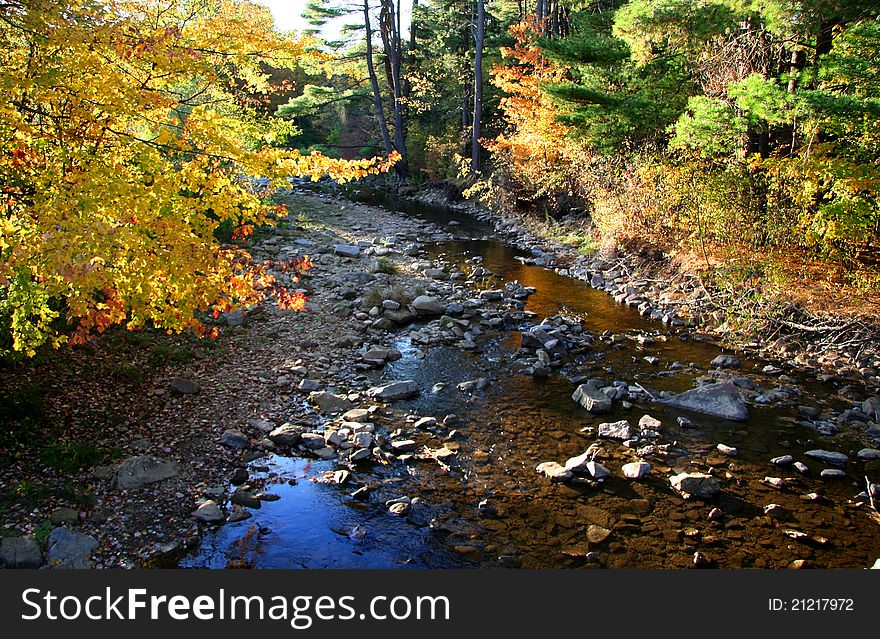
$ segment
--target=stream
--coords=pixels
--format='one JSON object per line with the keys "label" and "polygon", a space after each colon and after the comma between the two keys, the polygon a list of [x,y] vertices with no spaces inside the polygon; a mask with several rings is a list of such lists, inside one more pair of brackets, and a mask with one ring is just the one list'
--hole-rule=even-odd
{"label": "stream", "polygon": [[[822,412],[843,410],[852,405],[810,374],[787,370],[801,392],[789,405],[750,406],[747,422],[734,422],[638,400],[615,402],[612,413],[594,417],[570,398],[578,382],[591,378],[640,384],[654,392],[689,390],[722,350],[685,328],[675,329],[648,319],[586,283],[522,261],[531,254],[491,237],[489,229],[466,214],[439,207],[385,200],[382,204],[444,226],[453,218],[456,240],[428,245],[428,258],[463,267],[478,263],[505,283],[516,281],[537,291],[527,299],[518,325],[482,334],[477,348],[467,352],[455,346],[433,346],[420,358],[407,328],[400,330],[393,344],[403,357],[367,374],[375,384],[411,378],[424,390],[415,399],[396,402],[393,408],[421,416],[458,415],[455,459],[442,463],[414,455],[405,461],[356,470],[361,482],[374,487],[368,500],[353,497],[354,487],[324,481],[325,474],[342,467],[335,462],[269,454],[250,463],[251,477],[281,499],[263,503],[251,518],[208,531],[198,548],[181,560],[181,567],[319,568],[592,567],[681,568],[703,565],[724,568],[869,567],[880,554],[879,525],[851,501],[865,488],[864,476],[880,477],[880,462],[856,460],[853,451],[865,447],[845,432],[831,439],[800,423],[798,405],[816,406]],[[541,461],[565,462],[598,440],[593,430],[600,423],[626,419],[634,426],[645,413],[663,422],[662,436],[649,459],[651,473],[637,482],[623,478],[620,467],[641,457],[618,441],[602,440],[601,462],[613,475],[601,483],[555,484],[534,470]],[[566,359],[546,379],[524,374],[517,362],[520,332],[548,317],[579,318],[584,333],[625,336],[598,342],[595,348]],[[722,481],[722,494],[712,499],[684,498],[670,487],[670,474],[710,471]],[[845,479],[820,479],[818,471],[829,466],[802,454],[813,448],[849,453]],[[777,377],[761,373],[767,362],[741,355],[741,368],[729,373],[767,391],[779,385]],[[420,498],[408,518],[390,515],[384,501],[405,495]],[[807,474],[770,463],[771,458],[788,454],[810,466]],[[456,385],[480,377],[489,381],[485,389],[463,394]],[[764,481],[767,476],[785,479],[782,490]],[[735,457],[718,451],[718,443],[737,448]],[[676,419],[685,414],[693,423],[680,426]]]}

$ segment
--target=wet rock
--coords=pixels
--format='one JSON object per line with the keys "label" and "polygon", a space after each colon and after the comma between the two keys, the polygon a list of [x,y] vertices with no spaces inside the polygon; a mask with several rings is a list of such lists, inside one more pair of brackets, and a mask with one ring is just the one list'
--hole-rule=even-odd
{"label": "wet rock", "polygon": [[770,460],[774,465],[781,466],[787,465],[793,463],[794,459],[792,455],[783,455],[781,456],[775,457]]}
{"label": "wet rock", "polygon": [[622,440],[629,440],[633,435],[633,429],[627,420],[610,423],[600,423],[597,429],[597,433],[599,437]]}
{"label": "wet rock", "polygon": [[641,417],[638,423],[640,429],[644,431],[645,430],[650,430],[655,432],[659,432],[662,427],[662,423],[657,419],[651,416],[646,414]]}
{"label": "wet rock", "polygon": [[295,446],[300,442],[302,435],[302,428],[289,423],[286,423],[271,431],[268,435],[269,440],[278,445],[285,446]]}
{"label": "wet rock", "polygon": [[151,484],[175,477],[179,474],[180,467],[174,462],[151,456],[137,456],[128,458],[119,465],[116,474],[116,483],[119,488],[125,490],[138,489]]}
{"label": "wet rock", "polygon": [[871,448],[863,448],[857,452],[857,457],[862,460],[876,460],[880,459],[880,450]]}
{"label": "wet rock", "polygon": [[261,500],[257,498],[254,494],[249,491],[239,489],[233,493],[230,499],[231,503],[241,506],[253,509],[261,509]]}
{"label": "wet rock", "polygon": [[423,295],[417,297],[412,301],[411,306],[417,315],[423,316],[442,315],[445,311],[445,304],[435,297]]}
{"label": "wet rock", "polygon": [[730,354],[721,354],[716,357],[710,362],[710,366],[721,368],[737,368],[742,364],[737,356]]}
{"label": "wet rock", "polygon": [[310,392],[309,401],[313,404],[317,405],[320,411],[326,413],[333,413],[346,411],[353,408],[353,404],[345,397],[340,395],[336,395],[327,391]]}
{"label": "wet rock", "polygon": [[611,534],[611,530],[595,524],[588,525],[587,534],[587,538],[590,544],[598,545],[604,542]]}
{"label": "wet rock", "polygon": [[536,467],[536,471],[553,481],[560,482],[564,482],[570,480],[574,476],[572,472],[556,462],[543,462]]}
{"label": "wet rock", "polygon": [[716,496],[720,491],[720,487],[718,481],[712,476],[702,473],[681,473],[670,478],[670,482],[673,488],[684,494],[704,498],[710,498]]}
{"label": "wet rock", "polygon": [[722,382],[714,384],[709,384],[660,400],[659,403],[737,421],[745,421],[748,417],[748,408],[736,386],[731,382]]}
{"label": "wet rock", "polygon": [[775,488],[780,489],[784,487],[785,483],[783,479],[776,477],[766,476],[762,481],[766,484]]}
{"label": "wet rock", "polygon": [[400,440],[395,440],[391,442],[391,446],[393,450],[397,453],[408,452],[412,451],[418,448],[418,444],[413,440],[405,439]]}
{"label": "wet rock", "polygon": [[204,523],[216,523],[225,521],[225,516],[217,503],[212,500],[206,500],[193,512],[193,516],[198,520]]}
{"label": "wet rock", "polygon": [[169,385],[171,392],[178,394],[195,394],[200,391],[200,387],[198,383],[194,381],[176,377],[171,379]]}
{"label": "wet rock", "polygon": [[230,483],[234,486],[238,486],[243,484],[247,482],[249,478],[249,472],[244,468],[236,468],[233,472],[230,478]]}
{"label": "wet rock", "polygon": [[347,422],[363,423],[369,421],[371,414],[368,410],[360,408],[357,408],[350,410],[343,414],[342,419]]}
{"label": "wet rock", "polygon": [[92,536],[60,527],[52,530],[49,535],[48,542],[47,563],[50,568],[63,569],[85,569],[92,568],[91,554],[98,546],[97,540]]}
{"label": "wet rock", "polygon": [[587,472],[594,480],[602,480],[611,476],[610,471],[604,466],[598,462],[594,461],[589,461],[585,466]]}
{"label": "wet rock", "polygon": [[248,439],[246,435],[237,430],[231,429],[226,429],[223,433],[220,440],[221,444],[230,448],[238,449],[247,447],[248,443]]}
{"label": "wet rock", "polygon": [[651,471],[651,466],[646,462],[631,462],[623,465],[621,469],[625,477],[631,479],[639,479],[647,475]]}
{"label": "wet rock", "polygon": [[23,569],[31,569],[39,567],[42,562],[42,553],[39,545],[33,536],[22,536],[20,537],[3,537],[0,541],[0,562],[8,568]]}
{"label": "wet rock", "polygon": [[781,517],[784,513],[785,509],[780,504],[772,503],[764,506],[763,511],[765,515],[772,517]]}
{"label": "wet rock", "polygon": [[577,387],[571,398],[592,413],[599,414],[610,412],[612,408],[612,400],[605,395],[593,386],[588,384],[582,384]]}
{"label": "wet rock", "polygon": [[867,399],[862,402],[861,407],[862,412],[868,416],[874,421],[880,421],[880,397],[875,396]]}
{"label": "wet rock", "polygon": [[823,469],[820,473],[820,477],[827,479],[841,479],[846,477],[846,473],[842,470],[838,469],[829,469]]}
{"label": "wet rock", "polygon": [[719,443],[716,447],[717,450],[723,454],[729,456],[735,456],[738,454],[738,450],[734,447],[729,446],[721,443]]}
{"label": "wet rock", "polygon": [[309,379],[302,379],[297,386],[298,390],[305,392],[314,392],[320,390],[321,385],[318,381]]}
{"label": "wet rock", "polygon": [[808,468],[804,463],[800,462],[795,462],[794,461],[793,466],[796,470],[802,474],[806,474],[808,472]]}
{"label": "wet rock", "polygon": [[390,402],[413,397],[418,394],[419,390],[417,383],[411,380],[405,380],[388,383],[384,385],[373,387],[367,390],[367,395],[377,400],[385,402]]}
{"label": "wet rock", "polygon": [[804,454],[809,457],[828,463],[841,465],[846,463],[849,459],[847,455],[843,453],[824,450],[820,449],[806,451]]}

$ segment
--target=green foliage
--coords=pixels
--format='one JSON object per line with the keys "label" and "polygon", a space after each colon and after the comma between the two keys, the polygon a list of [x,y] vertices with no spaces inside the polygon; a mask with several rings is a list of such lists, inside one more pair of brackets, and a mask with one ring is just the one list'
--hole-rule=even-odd
{"label": "green foliage", "polygon": [[89,467],[102,463],[108,458],[110,451],[86,441],[63,439],[48,445],[40,451],[40,458],[43,463],[56,470],[63,472],[73,472],[85,467]]}
{"label": "green foliage", "polygon": [[693,96],[688,101],[687,112],[681,115],[673,127],[674,135],[669,146],[674,149],[688,149],[694,151],[700,156],[706,158],[715,158],[735,156],[744,150],[742,142],[747,133],[745,122],[728,103],[720,99],[701,96]]}

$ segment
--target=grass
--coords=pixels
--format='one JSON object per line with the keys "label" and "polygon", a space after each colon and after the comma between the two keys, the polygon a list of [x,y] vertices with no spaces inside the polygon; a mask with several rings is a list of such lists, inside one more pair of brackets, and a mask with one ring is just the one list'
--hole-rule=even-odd
{"label": "grass", "polygon": [[390,259],[381,255],[377,260],[374,268],[374,272],[379,273],[383,273],[391,275],[398,273],[398,266]]}
{"label": "grass", "polygon": [[63,472],[73,472],[85,467],[93,466],[101,463],[112,456],[113,451],[93,444],[87,441],[62,439],[47,446],[41,450],[39,455],[42,462],[53,469]]}

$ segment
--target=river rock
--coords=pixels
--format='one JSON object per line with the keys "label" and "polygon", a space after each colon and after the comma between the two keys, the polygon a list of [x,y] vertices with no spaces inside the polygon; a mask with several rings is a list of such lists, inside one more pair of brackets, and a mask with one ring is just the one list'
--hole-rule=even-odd
{"label": "river rock", "polygon": [[237,430],[231,429],[226,429],[223,433],[221,437],[220,443],[225,446],[238,449],[247,447],[248,443],[248,439],[246,435]]}
{"label": "river rock", "polygon": [[206,500],[193,512],[193,516],[198,520],[204,523],[217,523],[225,520],[225,516],[217,503],[212,500]]}
{"label": "river rock", "polygon": [[85,569],[92,568],[92,563],[90,559],[92,553],[98,546],[98,542],[94,537],[62,527],[52,529],[49,535],[48,542],[47,562],[50,568],[63,569]]}
{"label": "river rock", "polygon": [[295,446],[300,442],[302,434],[301,428],[290,423],[286,423],[271,431],[268,435],[269,440],[278,445],[285,446]]}
{"label": "river rock", "polygon": [[723,454],[729,456],[735,456],[738,454],[738,450],[734,447],[729,446],[722,443],[719,443],[716,447],[717,450]]}
{"label": "river rock", "polygon": [[598,462],[594,461],[590,461],[586,463],[585,467],[589,475],[596,480],[601,480],[611,476],[610,471],[604,466]]}
{"label": "river rock", "polygon": [[857,456],[859,459],[868,461],[872,460],[876,460],[880,459],[880,450],[876,449],[868,448],[864,448],[858,451]]}
{"label": "river rock", "polygon": [[782,466],[790,464],[794,462],[793,456],[788,454],[776,457],[775,457],[770,460],[774,465]]}
{"label": "river rock", "polygon": [[299,391],[308,392],[314,392],[320,390],[321,384],[317,380],[307,379],[303,378],[299,383],[297,387]]}
{"label": "river rock", "polygon": [[809,457],[828,463],[841,465],[846,463],[849,459],[847,455],[843,453],[824,450],[820,449],[806,451],[804,454]]}
{"label": "river rock", "polygon": [[150,484],[156,483],[177,476],[180,470],[179,465],[174,462],[151,456],[138,456],[128,458],[119,465],[116,475],[116,482],[118,487],[123,490],[138,489]]}
{"label": "river rock", "polygon": [[347,411],[353,407],[353,403],[343,396],[334,394],[327,391],[310,392],[309,399],[310,402],[318,406],[321,412],[328,413],[333,413]]}
{"label": "river rock", "polygon": [[367,390],[367,395],[379,401],[390,402],[413,397],[418,394],[419,390],[417,383],[411,380],[406,380],[388,383],[384,385],[373,387]]}
{"label": "river rock", "polygon": [[612,408],[612,400],[605,395],[599,390],[588,384],[582,384],[577,387],[571,398],[592,413],[599,414],[610,412]]}
{"label": "river rock", "polygon": [[342,417],[343,421],[348,422],[363,423],[369,421],[371,413],[367,409],[355,408],[344,413]]}
{"label": "river rock", "polygon": [[355,245],[336,245],[334,248],[334,253],[340,256],[352,258],[358,257],[361,253],[360,247]]}
{"label": "river rock", "polygon": [[737,421],[745,421],[748,417],[748,408],[736,386],[730,381],[701,386],[658,401],[659,403]]}
{"label": "river rock", "polygon": [[416,314],[421,316],[442,315],[445,311],[445,304],[435,297],[422,295],[417,297],[412,301],[411,305]]}
{"label": "river rock", "polygon": [[876,421],[880,421],[880,397],[875,396],[867,399],[862,402],[861,409],[864,414],[868,415],[871,420]]}
{"label": "river rock", "polygon": [[241,506],[253,509],[261,509],[261,500],[257,498],[254,494],[249,491],[239,489],[233,493],[230,499],[231,503]]}
{"label": "river rock", "polygon": [[570,480],[572,477],[572,472],[556,462],[543,462],[536,467],[536,471],[554,481],[559,482],[564,482]]}
{"label": "river rock", "polygon": [[198,383],[194,381],[176,377],[170,380],[169,385],[171,392],[178,394],[195,394],[200,391],[200,387]]}
{"label": "river rock", "polygon": [[673,487],[684,494],[704,498],[712,498],[720,492],[720,487],[717,480],[713,477],[707,474],[701,473],[681,473],[670,478],[670,482]]}
{"label": "river rock", "polygon": [[730,354],[721,354],[716,357],[710,362],[710,366],[721,368],[738,368],[741,363],[737,356]]}
{"label": "river rock", "polygon": [[651,471],[651,466],[646,462],[631,462],[623,465],[621,470],[626,478],[633,479],[639,479],[647,475]]}
{"label": "river rock", "polygon": [[603,423],[599,424],[597,431],[598,436],[606,438],[624,440],[632,439],[633,431],[631,426],[627,420],[620,421],[611,423]]}
{"label": "river rock", "polygon": [[25,569],[31,569],[39,567],[42,562],[42,553],[39,545],[33,536],[21,536],[19,537],[3,537],[0,541],[0,562],[8,568]]}
{"label": "river rock", "polygon": [[820,477],[827,479],[838,479],[845,478],[846,474],[843,470],[827,468],[828,469],[823,469],[820,473]]}
{"label": "river rock", "polygon": [[611,530],[595,524],[591,524],[587,530],[587,538],[590,543],[596,545],[600,544],[606,540],[611,534]]}

